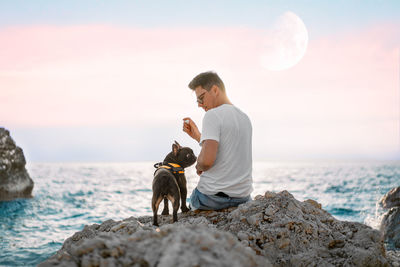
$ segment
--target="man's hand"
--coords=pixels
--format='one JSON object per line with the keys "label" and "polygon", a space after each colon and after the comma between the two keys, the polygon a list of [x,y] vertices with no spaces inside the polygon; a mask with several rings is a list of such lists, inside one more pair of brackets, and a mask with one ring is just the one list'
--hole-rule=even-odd
{"label": "man's hand", "polygon": [[197,175],[201,176],[200,175],[204,172],[203,171],[199,169],[199,165],[197,163],[196,167],[196,171]]}
{"label": "man's hand", "polygon": [[201,134],[196,125],[189,117],[187,117],[183,119],[183,131],[187,133],[187,134],[198,142],[200,142],[200,140]]}

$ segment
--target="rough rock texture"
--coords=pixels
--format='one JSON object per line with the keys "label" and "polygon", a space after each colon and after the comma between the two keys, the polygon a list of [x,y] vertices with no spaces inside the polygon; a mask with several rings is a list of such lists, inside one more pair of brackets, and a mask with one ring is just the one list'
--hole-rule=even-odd
{"label": "rough rock texture", "polygon": [[393,267],[400,267],[400,250],[389,250],[391,251],[387,251],[387,257],[389,261]]}
{"label": "rough rock texture", "polygon": [[380,227],[384,237],[385,242],[386,242],[391,246],[393,246],[397,248],[400,248],[400,207],[394,207],[389,210],[384,216],[381,223],[381,227]]}
{"label": "rough rock texture", "polygon": [[384,195],[380,201],[380,203],[384,209],[385,208],[388,209],[394,207],[400,207],[400,187],[397,187],[392,189]]}
{"label": "rough rock texture", "polygon": [[142,225],[133,217],[120,222],[108,221],[100,225],[85,228],[82,232],[76,233],[71,240],[67,240],[63,247],[64,251],[59,252],[55,257],[38,266],[52,266],[60,262],[65,266],[184,266],[224,266],[228,267],[237,266],[272,266],[269,262],[257,255],[254,251],[240,243],[234,235],[215,229],[210,229],[205,226],[190,225],[183,227],[176,225],[165,225],[156,230]]}
{"label": "rough rock texture", "polygon": [[400,187],[395,187],[385,194],[379,202],[383,208],[390,209],[383,217],[380,228],[384,238],[384,240],[390,248],[400,248]]}
{"label": "rough rock texture", "polygon": [[[111,220],[98,225],[88,226],[65,241],[63,247],[52,257],[39,266],[59,265],[64,266],[80,265],[85,266],[102,266],[106,261],[121,266],[132,264],[139,266],[268,266],[328,266],[390,266],[381,237],[380,232],[360,223],[339,221],[322,209],[320,204],[312,200],[300,202],[285,190],[279,193],[266,192],[264,196],[257,196],[253,201],[243,204],[238,207],[219,211],[210,211],[190,212],[178,215],[178,222],[171,225],[171,216],[160,216],[160,228],[151,226],[152,217],[148,216],[132,218],[117,222]],[[392,258],[397,259],[395,253]]]}
{"label": "rough rock texture", "polygon": [[9,131],[3,128],[0,128],[0,201],[5,200],[11,200],[15,198],[24,198],[31,197],[31,194],[34,184],[25,167],[26,161],[22,149],[16,145],[14,141],[10,136]]}

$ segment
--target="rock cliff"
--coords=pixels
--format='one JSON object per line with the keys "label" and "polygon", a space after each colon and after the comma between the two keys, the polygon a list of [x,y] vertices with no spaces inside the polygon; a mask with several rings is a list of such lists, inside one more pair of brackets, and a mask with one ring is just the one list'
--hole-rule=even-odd
{"label": "rock cliff", "polygon": [[[179,214],[177,223],[171,224],[171,216],[159,216],[160,228],[152,226],[152,217],[148,216],[136,218],[131,217],[122,221],[109,220],[100,225],[96,224],[88,226],[65,241],[61,249],[53,256],[38,266],[164,266],[390,266],[381,237],[380,232],[360,223],[340,221],[321,208],[320,204],[312,200],[301,202],[297,200],[286,190],[279,193],[266,192],[264,196],[259,195],[254,200],[234,208],[218,211],[204,211]],[[396,260],[396,255],[392,255]]]}
{"label": "rock cliff", "polygon": [[0,128],[0,201],[5,200],[11,200],[15,198],[26,198],[31,197],[31,194],[34,184],[25,167],[26,163],[22,149],[16,145],[14,141],[10,136],[9,131],[3,128]]}

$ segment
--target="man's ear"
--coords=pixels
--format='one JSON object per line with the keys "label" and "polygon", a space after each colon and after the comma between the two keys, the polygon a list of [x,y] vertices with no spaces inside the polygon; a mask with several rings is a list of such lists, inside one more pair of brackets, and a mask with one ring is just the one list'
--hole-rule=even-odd
{"label": "man's ear", "polygon": [[211,88],[211,89],[213,92],[216,97],[218,95],[220,90],[218,86],[217,85],[213,85]]}
{"label": "man's ear", "polygon": [[178,145],[174,143],[172,146],[172,151],[175,157],[176,156],[177,156],[179,150],[179,146]]}

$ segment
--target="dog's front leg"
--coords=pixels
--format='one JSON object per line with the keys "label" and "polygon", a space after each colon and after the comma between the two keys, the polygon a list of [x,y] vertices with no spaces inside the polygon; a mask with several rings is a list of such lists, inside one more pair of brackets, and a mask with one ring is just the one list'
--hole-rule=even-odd
{"label": "dog's front leg", "polygon": [[166,198],[164,198],[164,208],[161,214],[164,215],[169,215],[169,214],[168,199]]}

